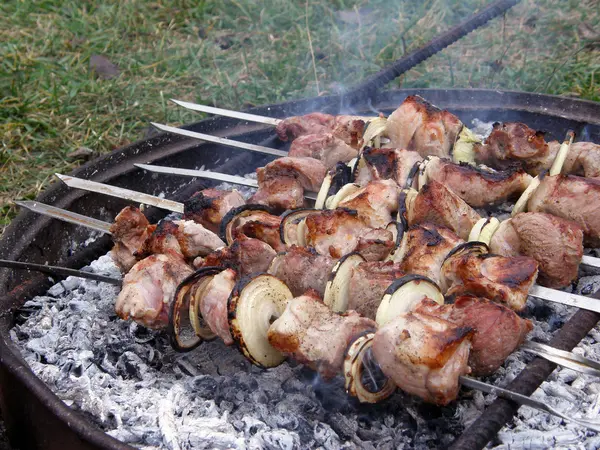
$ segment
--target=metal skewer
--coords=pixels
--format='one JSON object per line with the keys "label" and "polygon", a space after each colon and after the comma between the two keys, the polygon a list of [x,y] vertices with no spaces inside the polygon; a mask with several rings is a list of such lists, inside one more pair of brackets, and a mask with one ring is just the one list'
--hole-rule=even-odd
{"label": "metal skewer", "polygon": [[[179,100],[172,99],[170,100],[178,105],[190,110],[211,114],[234,118],[251,122],[261,123],[273,126],[276,126],[285,119],[280,119],[248,113],[203,105]],[[376,118],[376,116],[367,116],[345,115],[345,116],[367,121]]]}
{"label": "metal skewer", "polygon": [[269,117],[246,113],[198,104],[174,99],[170,100],[178,105],[190,110],[228,117],[259,123],[276,126],[283,120]]}
{"label": "metal skewer", "polygon": [[229,139],[191,131],[178,128],[166,125],[158,124],[151,121],[151,125],[160,130],[163,131],[209,142],[220,144],[232,147],[239,148],[259,153],[282,157],[288,156],[288,152],[274,149],[258,145],[246,143]]}
{"label": "metal skewer", "polygon": [[535,400],[530,397],[499,387],[494,386],[462,375],[459,379],[461,384],[464,386],[511,400],[518,404],[528,406],[556,416],[579,425],[596,431],[600,431],[600,422],[595,420],[580,419],[564,414],[542,402]]}
{"label": "metal skewer", "polygon": [[2,267],[32,271],[38,271],[44,273],[48,273],[52,275],[65,276],[71,276],[98,281],[120,286],[122,283],[121,279],[94,273],[57,266],[53,266],[24,262],[0,259],[0,267]]}
{"label": "metal skewer", "polygon": [[[258,188],[258,182],[253,179],[232,175],[209,171],[189,169],[175,168],[144,164],[134,164],[134,166],[151,172],[175,175],[204,178],[209,179],[256,188]],[[304,197],[315,201],[317,197],[317,193],[306,191]]]}

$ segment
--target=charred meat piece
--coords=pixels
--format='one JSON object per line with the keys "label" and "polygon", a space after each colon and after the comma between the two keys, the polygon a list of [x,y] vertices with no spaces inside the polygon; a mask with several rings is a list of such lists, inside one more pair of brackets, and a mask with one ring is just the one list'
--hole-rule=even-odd
{"label": "charred meat piece", "polygon": [[468,359],[473,332],[472,328],[459,326],[436,316],[417,312],[413,312],[399,315],[378,330],[373,339],[372,351],[383,373],[392,379],[397,386],[405,392],[422,398],[424,401],[441,405],[445,405],[456,399],[460,387],[459,377],[469,373]]}
{"label": "charred meat piece", "polygon": [[159,329],[167,326],[169,307],[177,287],[183,280],[193,272],[177,252],[168,252],[164,254],[154,254],[136,263],[124,277],[121,291],[116,301],[115,308],[117,315],[124,320],[132,319],[146,327]]}
{"label": "charred meat piece", "polygon": [[387,118],[386,135],[392,140],[388,146],[416,151],[423,157],[429,156],[450,157],[453,146],[463,125],[459,119],[448,111],[441,110],[418,96],[410,96]]}
{"label": "charred meat piece", "polygon": [[417,152],[402,149],[386,148],[367,148],[361,153],[367,165],[360,165],[354,181],[361,186],[366,185],[369,181],[390,179],[395,181],[401,187],[406,187],[407,182],[409,175],[415,164],[424,160]]}
{"label": "charred meat piece", "polygon": [[[578,142],[572,144],[567,155],[565,162],[562,169],[562,174],[570,174],[579,175],[590,178],[600,178],[600,145],[590,142]],[[560,147],[561,143],[555,141],[548,143],[551,155],[556,155]],[[550,168],[555,157],[552,157],[549,162],[545,164],[544,168]]]}
{"label": "charred meat piece", "polygon": [[270,206],[279,211],[299,208],[305,206],[304,191],[299,181],[294,178],[288,177],[282,177],[280,178],[264,179],[259,182],[259,187],[256,193],[249,199],[248,203]]}
{"label": "charred meat piece", "polygon": [[345,315],[339,315],[333,312],[321,302],[317,294],[313,291],[309,291],[302,296],[292,299],[281,316],[270,327],[268,333],[268,340],[273,347],[284,353],[292,356],[295,360],[316,370],[324,379],[331,379],[341,371],[346,350],[351,341],[359,335],[367,331],[376,329],[375,321],[361,317],[354,310]]}
{"label": "charred meat piece", "polygon": [[576,222],[584,231],[584,243],[592,247],[600,247],[600,180],[569,175],[558,175],[556,176],[545,176],[527,203],[528,211],[543,212]]}
{"label": "charred meat piece", "polygon": [[505,256],[516,256],[520,254],[534,258],[539,264],[539,276],[538,280],[542,285],[554,288],[559,288],[567,286],[577,277],[578,269],[583,253],[583,232],[580,226],[574,222],[548,214],[542,213],[529,212],[518,214],[513,218],[502,223],[500,228],[493,235],[490,245],[491,252]]}
{"label": "charred meat piece", "polygon": [[138,208],[129,206],[119,212],[110,228],[114,245],[110,253],[113,260],[123,273],[127,273],[138,260],[133,254],[140,248],[151,233],[153,229],[149,229],[150,224],[146,217]]}
{"label": "charred meat piece", "polygon": [[205,289],[202,295],[200,305],[200,312],[204,320],[212,331],[223,340],[226,345],[231,345],[233,341],[229,328],[228,313],[228,300],[236,282],[236,272],[231,269],[226,269],[214,276]]}
{"label": "charred meat piece", "polygon": [[400,264],[390,261],[386,262],[364,262],[359,264],[353,268],[350,283],[348,305],[348,310],[354,310],[364,317],[375,319],[376,313],[385,291],[395,280],[406,274],[400,269]]}
{"label": "charred meat piece", "polygon": [[315,191],[319,190],[327,171],[325,167],[319,160],[312,158],[304,158],[282,157],[257,170],[259,189],[248,202],[272,206],[282,210],[298,208],[304,206],[304,190]]}
{"label": "charred meat piece", "polygon": [[463,241],[448,229],[440,226],[436,226],[432,224],[420,224],[422,225],[411,226],[402,239],[401,246],[394,256],[394,261],[399,262],[399,268],[406,273],[412,273],[425,276],[439,284],[441,280],[441,267],[444,260],[450,251]]}
{"label": "charred meat piece", "polygon": [[313,247],[319,254],[328,256],[334,259],[338,259],[361,246],[361,253],[380,255],[382,246],[392,249],[394,244],[392,234],[389,230],[369,228],[359,217],[356,211],[340,208],[333,210],[325,210],[310,215],[305,219],[306,233],[306,246]]}
{"label": "charred meat piece", "polygon": [[312,135],[330,133],[342,140],[347,144],[357,148],[361,143],[365,122],[352,116],[334,116],[322,113],[312,113],[302,116],[294,116],[286,119],[279,123],[276,128],[276,132],[279,138],[284,141],[292,140],[304,135]]}
{"label": "charred meat piece", "polygon": [[232,237],[236,239],[243,236],[258,239],[268,244],[277,252],[284,251],[286,247],[281,240],[279,230],[281,221],[281,217],[269,213],[261,210],[256,210],[250,214],[234,219],[236,221],[231,224],[232,230]]}
{"label": "charred meat piece", "polygon": [[327,256],[320,255],[312,249],[293,245],[287,251],[276,256],[268,272],[278,278],[286,284],[294,296],[299,296],[311,289],[323,297],[327,281],[335,262]]}
{"label": "charred meat piece", "polygon": [[482,144],[476,144],[474,148],[476,161],[493,167],[506,168],[517,166],[522,167],[529,172],[533,170],[539,171],[539,166],[549,159],[549,145],[545,142],[543,133],[534,130],[522,123],[495,123],[491,133]]}
{"label": "charred meat piece", "polygon": [[395,181],[391,180],[371,181],[364,187],[345,198],[339,203],[339,207],[357,211],[360,219],[369,226],[375,228],[385,228],[392,220],[392,215],[398,210],[398,195],[400,190]]}
{"label": "charred meat piece", "polygon": [[300,136],[292,142],[289,152],[289,157],[308,157],[316,159],[322,162],[324,166],[328,169],[335,167],[338,162],[347,162],[358,156],[358,151],[342,140],[329,133],[313,134]]}
{"label": "charred meat piece", "polygon": [[468,164],[456,164],[440,158],[431,158],[427,163],[425,170],[426,181],[434,180],[443,184],[455,193],[472,207],[483,207],[502,202],[508,199],[518,197],[532,181],[532,177],[521,169],[506,171],[491,171],[480,169]]}
{"label": "charred meat piece", "polygon": [[216,266],[230,268],[236,271],[241,277],[264,272],[268,269],[276,253],[269,245],[262,241],[257,239],[242,236],[234,240],[230,246],[224,247],[213,252],[205,257],[201,266],[208,267]]}
{"label": "charred meat piece", "polygon": [[183,257],[191,259],[208,254],[218,248],[225,246],[225,243],[214,233],[208,230],[198,223],[188,220],[178,220],[176,221],[162,220],[153,232],[144,243],[142,247],[136,254],[141,257],[157,253],[164,253],[168,250],[180,253]]}
{"label": "charred meat piece", "polygon": [[483,254],[466,251],[450,255],[443,264],[441,269],[442,279],[440,286],[447,295],[473,295],[486,298],[506,305],[517,312],[524,309],[528,293],[536,280],[538,272],[538,263],[532,258],[525,256],[507,257],[490,254]]}
{"label": "charred meat piece", "polygon": [[[474,147],[475,157],[478,162],[499,167],[507,167],[516,166],[524,168],[528,173],[535,175],[546,169],[550,169],[562,143],[557,141],[545,142],[543,132],[538,132],[521,123],[496,123],[490,135],[483,144],[479,144]],[[591,178],[600,177],[600,145],[589,142],[572,143],[562,169],[562,174],[570,174],[579,175]]]}
{"label": "charred meat piece", "polygon": [[239,192],[235,190],[206,189],[196,193],[184,203],[184,211],[183,220],[192,220],[199,223],[212,232],[217,233],[221,222],[224,216],[232,209],[245,204],[245,200]]}
{"label": "charred meat piece", "polygon": [[534,328],[531,321],[520,317],[512,310],[502,305],[483,299],[467,296],[462,296],[457,298],[453,304],[440,305],[429,299],[423,301],[414,311],[422,312],[442,318],[458,326],[472,328],[474,331],[468,363],[474,376],[486,376],[495,372],[504,362],[524,341],[528,333]]}
{"label": "charred meat piece", "polygon": [[372,228],[370,229],[366,229],[362,235],[360,235],[355,251],[364,257],[368,261],[379,261],[387,258],[395,246],[395,239],[392,232],[383,228]]}
{"label": "charred meat piece", "polygon": [[446,227],[450,229],[462,239],[467,240],[470,232],[474,225],[481,219],[480,215],[455,193],[439,182],[431,180],[414,196],[407,209],[406,214],[406,219],[410,225],[416,225],[428,222],[437,225]]}

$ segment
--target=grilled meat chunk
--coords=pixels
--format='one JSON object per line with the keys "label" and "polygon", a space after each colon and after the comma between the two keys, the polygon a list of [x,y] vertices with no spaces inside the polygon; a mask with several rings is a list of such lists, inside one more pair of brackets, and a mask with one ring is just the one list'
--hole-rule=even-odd
{"label": "grilled meat chunk", "polygon": [[245,216],[237,218],[231,225],[233,238],[236,239],[244,236],[252,238],[258,239],[270,245],[276,252],[285,251],[285,246],[281,240],[279,230],[281,220],[281,216],[272,215],[265,211],[257,210]]}
{"label": "grilled meat chunk", "polygon": [[453,304],[440,305],[429,299],[424,300],[415,310],[442,318],[460,327],[472,328],[474,332],[468,362],[474,376],[486,376],[495,372],[504,362],[524,341],[528,333],[534,328],[531,321],[520,317],[512,310],[504,306],[485,299],[476,298],[471,296],[462,296],[457,298]]}
{"label": "grilled meat chunk", "polygon": [[381,228],[365,229],[363,233],[359,238],[355,251],[362,255],[367,261],[379,261],[387,258],[395,246],[395,238],[392,232],[386,229]]}
{"label": "grilled meat chunk", "polygon": [[118,316],[125,320],[132,319],[146,327],[160,329],[166,327],[168,323],[169,306],[173,298],[176,288],[183,280],[193,272],[177,252],[168,251],[164,254],[154,254],[136,263],[124,277],[122,287],[115,304],[115,309]]}
{"label": "grilled meat chunk", "polygon": [[554,288],[559,288],[567,286],[577,277],[578,269],[583,253],[583,232],[580,226],[574,222],[548,214],[542,213],[529,212],[518,214],[513,218],[503,222],[500,228],[493,235],[490,245],[491,252],[506,256],[518,256],[519,254],[532,257],[539,263],[539,276],[538,280],[542,285]]}
{"label": "grilled meat chunk", "polygon": [[216,234],[205,228],[200,224],[190,220],[179,220],[175,221],[163,220],[158,225],[143,245],[136,255],[141,257],[157,253],[164,253],[169,250],[179,253],[186,258],[192,259],[198,256],[204,256],[219,248],[226,245]]}
{"label": "grilled meat chunk", "polygon": [[433,315],[414,312],[399,315],[378,330],[373,339],[372,350],[375,358],[385,375],[391,378],[398,387],[407,393],[418,396],[427,402],[445,405],[456,399],[459,389],[459,377],[470,372],[468,361],[473,332],[472,328],[459,326]]}
{"label": "grilled meat chunk", "polygon": [[184,212],[183,219],[195,221],[211,231],[217,234],[221,222],[224,216],[232,209],[245,204],[245,200],[239,192],[235,190],[205,189],[196,193],[184,203]]}
{"label": "grilled meat chunk", "polygon": [[377,327],[374,321],[361,317],[354,310],[345,315],[339,315],[333,312],[321,302],[316,292],[308,291],[307,293],[290,301],[282,315],[270,326],[268,333],[269,342],[273,347],[286,354],[292,355],[295,360],[307,365],[317,371],[324,379],[331,379],[341,371],[344,359],[345,351],[354,338],[368,330],[373,330]]}
{"label": "grilled meat chunk", "polygon": [[388,146],[416,151],[423,157],[429,156],[450,157],[453,146],[463,125],[459,119],[448,111],[441,110],[418,96],[409,96],[387,119],[386,134],[391,140]]}
{"label": "grilled meat chunk", "polygon": [[[579,175],[590,178],[600,178],[600,145],[590,142],[576,142],[571,145],[561,172],[564,174],[570,174]],[[561,144],[556,141],[549,142],[549,153],[553,156],[557,154]],[[550,168],[554,159],[554,156],[544,166],[544,168]]]}
{"label": "grilled meat chunk", "polygon": [[600,247],[600,180],[575,176],[556,175],[558,176],[545,176],[529,200],[527,205],[529,211],[546,213],[576,222],[582,229],[584,233],[584,243],[592,247]]}
{"label": "grilled meat chunk", "polygon": [[200,312],[204,320],[212,331],[223,340],[226,345],[231,345],[233,341],[229,328],[228,315],[228,300],[236,282],[236,272],[231,269],[226,269],[213,277],[213,279],[209,282],[202,295],[200,305]]}
{"label": "grilled meat chunk", "polygon": [[313,249],[293,245],[287,251],[277,255],[268,269],[268,272],[278,278],[286,284],[294,296],[299,296],[311,289],[323,297],[327,281],[335,262],[327,256],[320,255]]}
{"label": "grilled meat chunk", "polygon": [[308,247],[313,247],[319,254],[328,256],[334,259],[338,259],[351,252],[360,249],[363,256],[367,253],[371,257],[380,256],[382,247],[392,249],[394,244],[392,234],[389,230],[369,228],[359,217],[356,211],[340,208],[333,210],[325,210],[310,215],[305,219],[306,233],[306,243]]}
{"label": "grilled meat chunk", "polygon": [[395,280],[406,274],[400,269],[400,265],[391,261],[385,262],[362,262],[352,269],[349,291],[348,304],[348,310],[354,310],[364,317],[375,319],[376,313],[385,291]]}
{"label": "grilled meat chunk", "polygon": [[352,116],[334,116],[322,113],[312,113],[301,116],[294,116],[286,119],[279,123],[276,128],[276,132],[279,138],[284,141],[292,140],[304,135],[312,135],[330,133],[342,140],[347,144],[357,148],[360,146],[362,138],[365,122]]}
{"label": "grilled meat chunk", "polygon": [[402,149],[388,148],[372,148],[368,147],[361,154],[367,164],[360,163],[358,170],[355,176],[355,182],[362,186],[373,180],[381,180],[390,179],[395,181],[401,187],[406,187],[409,176],[415,164],[424,160],[417,152]]}
{"label": "grilled meat chunk", "polygon": [[440,286],[447,295],[473,295],[486,298],[507,305],[513,310],[520,311],[524,309],[528,293],[536,280],[538,272],[538,263],[532,258],[525,256],[507,257],[490,254],[473,253],[466,251],[450,255],[443,264],[441,269],[442,281]]}
{"label": "grilled meat chunk", "polygon": [[491,133],[482,144],[474,145],[475,158],[477,162],[495,167],[506,168],[520,166],[529,172],[537,170],[541,162],[546,161],[549,156],[549,149],[543,134],[532,129],[522,123],[495,123]]}
{"label": "grilled meat chunk", "polygon": [[[535,175],[539,174],[542,170],[550,168],[560,148],[561,143],[557,141],[545,142],[543,133],[536,131],[521,123],[496,123],[490,135],[483,144],[479,144],[474,147],[475,157],[478,162],[499,167],[510,167],[516,165],[523,168],[529,173]],[[574,174],[591,178],[600,177],[600,145],[589,142],[578,142],[572,144],[562,169],[562,174]]]}
{"label": "grilled meat chunk", "polygon": [[468,164],[455,164],[447,160],[436,158],[430,158],[425,168],[425,177],[427,181],[432,180],[438,181],[446,186],[472,207],[483,207],[502,202],[508,199],[517,197],[525,190],[532,180],[531,176],[521,169],[506,171],[490,171],[481,169]]}
{"label": "grilled meat chunk", "polygon": [[404,234],[400,247],[394,255],[394,261],[399,263],[399,268],[406,273],[412,273],[425,276],[440,284],[441,280],[441,268],[444,260],[450,251],[463,241],[448,229],[443,227],[430,224],[420,224],[422,225],[411,226],[408,231]]}
{"label": "grilled meat chunk", "polygon": [[216,266],[230,268],[236,271],[240,277],[242,277],[265,272],[269,267],[276,253],[269,245],[262,241],[257,239],[241,236],[233,241],[233,243],[229,246],[221,248],[207,255],[201,266],[207,267]]}
{"label": "grilled meat chunk", "polygon": [[371,181],[367,185],[344,199],[339,203],[339,207],[357,211],[360,219],[369,226],[375,228],[383,228],[392,221],[392,215],[398,210],[398,195],[400,190],[395,181],[392,180]]}
{"label": "grilled meat chunk", "polygon": [[326,168],[319,160],[312,158],[303,158],[283,157],[275,160],[263,167],[257,169],[257,175],[259,187],[257,191],[248,202],[267,205],[283,210],[297,208],[304,206],[304,190],[318,191],[326,174]]}
{"label": "grilled meat chunk", "polygon": [[150,224],[146,217],[138,208],[129,206],[119,212],[110,228],[114,245],[110,253],[113,260],[123,273],[127,273],[138,260],[134,255],[143,244],[151,233],[153,229],[149,229]]}
{"label": "grilled meat chunk", "polygon": [[289,154],[290,157],[308,157],[316,159],[322,162],[324,166],[328,169],[335,167],[338,162],[348,162],[358,155],[357,149],[352,147],[342,140],[329,133],[313,134],[300,136],[293,141],[290,147]]}
{"label": "grilled meat chunk", "polygon": [[474,225],[481,219],[480,215],[455,193],[439,182],[432,180],[425,184],[421,189],[412,199],[406,209],[406,216],[407,222],[411,225],[416,225],[428,222],[439,226],[443,226],[450,229],[462,239],[467,240],[470,232]]}

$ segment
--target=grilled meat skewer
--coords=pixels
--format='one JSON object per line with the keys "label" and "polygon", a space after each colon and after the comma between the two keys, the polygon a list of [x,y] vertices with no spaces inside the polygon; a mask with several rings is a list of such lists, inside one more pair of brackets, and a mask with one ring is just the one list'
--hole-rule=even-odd
{"label": "grilled meat skewer", "polygon": [[[536,131],[521,123],[496,123],[489,137],[482,143],[465,127],[457,117],[447,111],[439,109],[419,96],[408,96],[402,104],[387,119],[371,118],[371,125],[380,129],[375,135],[386,135],[389,140],[385,146],[418,151],[423,157],[430,156],[453,158],[455,162],[482,163],[500,170],[518,167],[522,168],[532,175],[536,175],[545,169],[549,169],[560,146],[560,142],[554,141],[546,143],[541,132]],[[564,173],[593,177],[600,177],[600,145],[589,142],[579,142],[574,144],[571,152],[564,165]],[[183,102],[175,101],[179,105],[192,109],[206,111],[208,107],[211,113],[229,115],[233,114],[237,117],[247,120],[256,121],[256,116]],[[310,128],[310,119],[311,115],[307,115],[308,120],[303,128],[313,134],[323,134],[322,126]],[[267,118],[269,124],[284,126],[285,120]],[[300,122],[302,118],[290,118],[289,122]],[[313,113],[318,117],[322,113]]]}

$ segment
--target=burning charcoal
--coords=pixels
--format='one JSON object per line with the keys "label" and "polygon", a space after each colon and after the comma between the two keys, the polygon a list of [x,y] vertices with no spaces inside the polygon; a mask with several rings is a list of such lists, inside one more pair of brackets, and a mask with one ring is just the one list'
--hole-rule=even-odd
{"label": "burning charcoal", "polygon": [[315,400],[300,394],[290,394],[285,396],[283,400],[277,404],[274,412],[277,414],[291,413],[302,414],[318,415],[322,414],[320,406]]}
{"label": "burning charcoal", "polygon": [[318,445],[321,445],[326,448],[339,448],[340,444],[339,438],[335,431],[328,425],[323,423],[320,423],[315,426],[314,431],[314,437]]}
{"label": "burning charcoal", "polygon": [[[351,439],[356,433],[358,429],[358,423],[345,415],[338,412],[328,415],[327,420],[330,424],[332,428],[342,439],[347,440]],[[370,438],[365,440],[371,440]]]}
{"label": "burning charcoal", "polygon": [[134,353],[130,352],[126,352],[118,359],[117,366],[118,371],[119,369],[119,374],[127,378],[134,378],[141,379],[145,376],[143,375],[148,371],[148,367],[143,362],[139,356]]}
{"label": "burning charcoal", "polygon": [[217,391],[217,381],[212,377],[208,375],[199,375],[190,380],[186,383],[189,389],[195,394],[203,398],[208,399],[213,399]]}
{"label": "burning charcoal", "polygon": [[[263,448],[272,450],[300,448],[300,439],[296,433],[279,430],[273,430],[271,431],[259,432],[252,438],[250,447],[255,448]],[[252,442],[255,442],[255,446],[252,446]]]}
{"label": "burning charcoal", "polygon": [[268,402],[268,398],[266,394],[263,390],[259,389],[253,391],[250,395],[250,399],[249,400],[254,404],[260,403],[261,404],[267,404]]}
{"label": "burning charcoal", "polygon": [[585,277],[580,278],[575,289],[576,293],[584,295],[589,295],[599,290],[600,288],[600,275],[591,276]]}

